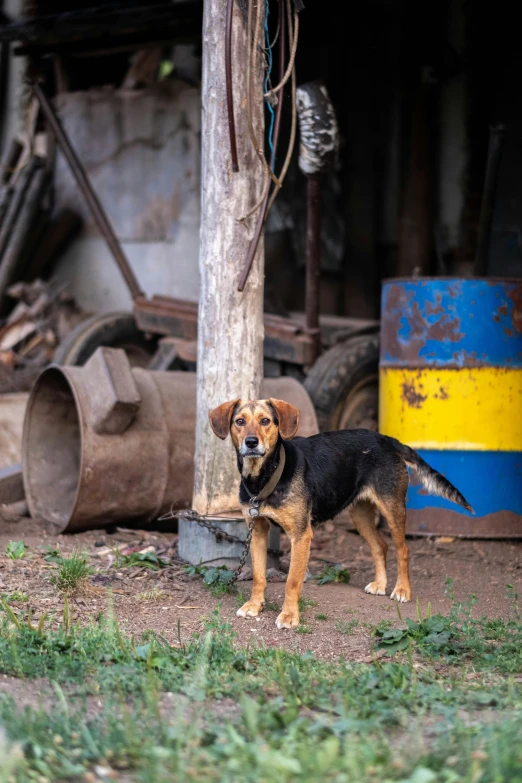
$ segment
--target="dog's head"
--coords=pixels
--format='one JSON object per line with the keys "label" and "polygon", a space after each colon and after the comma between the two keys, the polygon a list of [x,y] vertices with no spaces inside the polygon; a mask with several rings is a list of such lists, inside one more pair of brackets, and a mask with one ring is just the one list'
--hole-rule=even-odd
{"label": "dog's head", "polygon": [[243,458],[255,458],[259,459],[268,457],[276,447],[280,436],[285,440],[293,438],[297,431],[299,420],[299,410],[283,400],[272,399],[250,401],[234,400],[222,404],[210,412],[209,418],[212,429],[219,438],[225,439],[230,432],[235,448]]}

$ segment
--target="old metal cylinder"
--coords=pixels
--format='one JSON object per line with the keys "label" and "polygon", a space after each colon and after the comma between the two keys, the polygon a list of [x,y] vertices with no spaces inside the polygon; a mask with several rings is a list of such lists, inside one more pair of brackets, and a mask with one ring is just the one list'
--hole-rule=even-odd
{"label": "old metal cylinder", "polygon": [[[116,522],[135,520],[151,521],[172,508],[179,509],[190,507],[193,489],[196,405],[196,375],[188,372],[151,372],[139,368],[131,369],[122,350],[99,348],[84,367],[52,366],[43,371],[33,387],[25,414],[22,453],[24,486],[31,516],[55,523],[57,531],[75,532],[87,529],[101,528]],[[292,378],[266,379],[264,391],[266,395],[285,399],[301,409],[304,435],[318,430],[313,406],[304,388]]]}
{"label": "old metal cylinder", "polygon": [[448,478],[464,495],[476,511],[476,518],[446,500],[429,495],[426,490],[412,483],[407,498],[407,532],[489,538],[522,537],[522,279],[468,279],[416,278],[385,281],[382,294],[379,419],[381,432],[396,438],[416,449],[429,464]]}

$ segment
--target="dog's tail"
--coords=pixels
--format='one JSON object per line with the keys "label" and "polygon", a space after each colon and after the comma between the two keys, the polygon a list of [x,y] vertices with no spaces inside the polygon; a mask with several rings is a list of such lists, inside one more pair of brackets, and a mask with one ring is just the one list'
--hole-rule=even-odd
{"label": "dog's tail", "polygon": [[407,466],[414,470],[425,489],[432,494],[440,496],[461,506],[472,513],[476,513],[461,493],[443,476],[438,472],[432,468],[411,448],[397,441],[399,451]]}

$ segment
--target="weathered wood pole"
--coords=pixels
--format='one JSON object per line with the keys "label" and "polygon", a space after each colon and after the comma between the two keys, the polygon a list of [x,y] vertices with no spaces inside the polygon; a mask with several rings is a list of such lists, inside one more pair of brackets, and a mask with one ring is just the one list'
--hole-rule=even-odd
{"label": "weathered wood pole", "polygon": [[[238,278],[254,231],[255,215],[246,225],[238,220],[256,203],[265,183],[263,166],[256,153],[249,133],[247,114],[247,85],[249,77],[247,24],[235,2],[233,8],[231,61],[239,171],[233,174],[231,161],[225,83],[224,47],[226,28],[226,3],[222,0],[205,0],[203,24],[201,227],[200,240],[200,296],[199,300],[195,474],[193,508],[202,515],[221,514],[238,507],[238,475],[232,442],[218,440],[209,427],[208,412],[220,403],[237,398],[253,399],[259,396],[263,374],[263,312],[264,244],[261,236],[247,284],[243,293],[237,292]],[[259,46],[253,58],[250,82],[253,128],[260,148],[263,144],[262,64]],[[248,0],[254,4],[252,11],[252,30],[256,30],[256,15],[260,14],[260,45],[264,24],[265,0]]]}

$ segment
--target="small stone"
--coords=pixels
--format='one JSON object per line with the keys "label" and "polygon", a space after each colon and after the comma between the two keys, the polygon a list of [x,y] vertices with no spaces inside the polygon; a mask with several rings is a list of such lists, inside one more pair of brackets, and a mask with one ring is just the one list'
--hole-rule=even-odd
{"label": "small stone", "polygon": [[266,573],[267,581],[272,582],[285,582],[287,577],[285,573],[274,568],[269,568]]}
{"label": "small stone", "polygon": [[99,765],[94,767],[94,771],[98,777],[103,778],[113,777],[114,771],[112,768]]}

